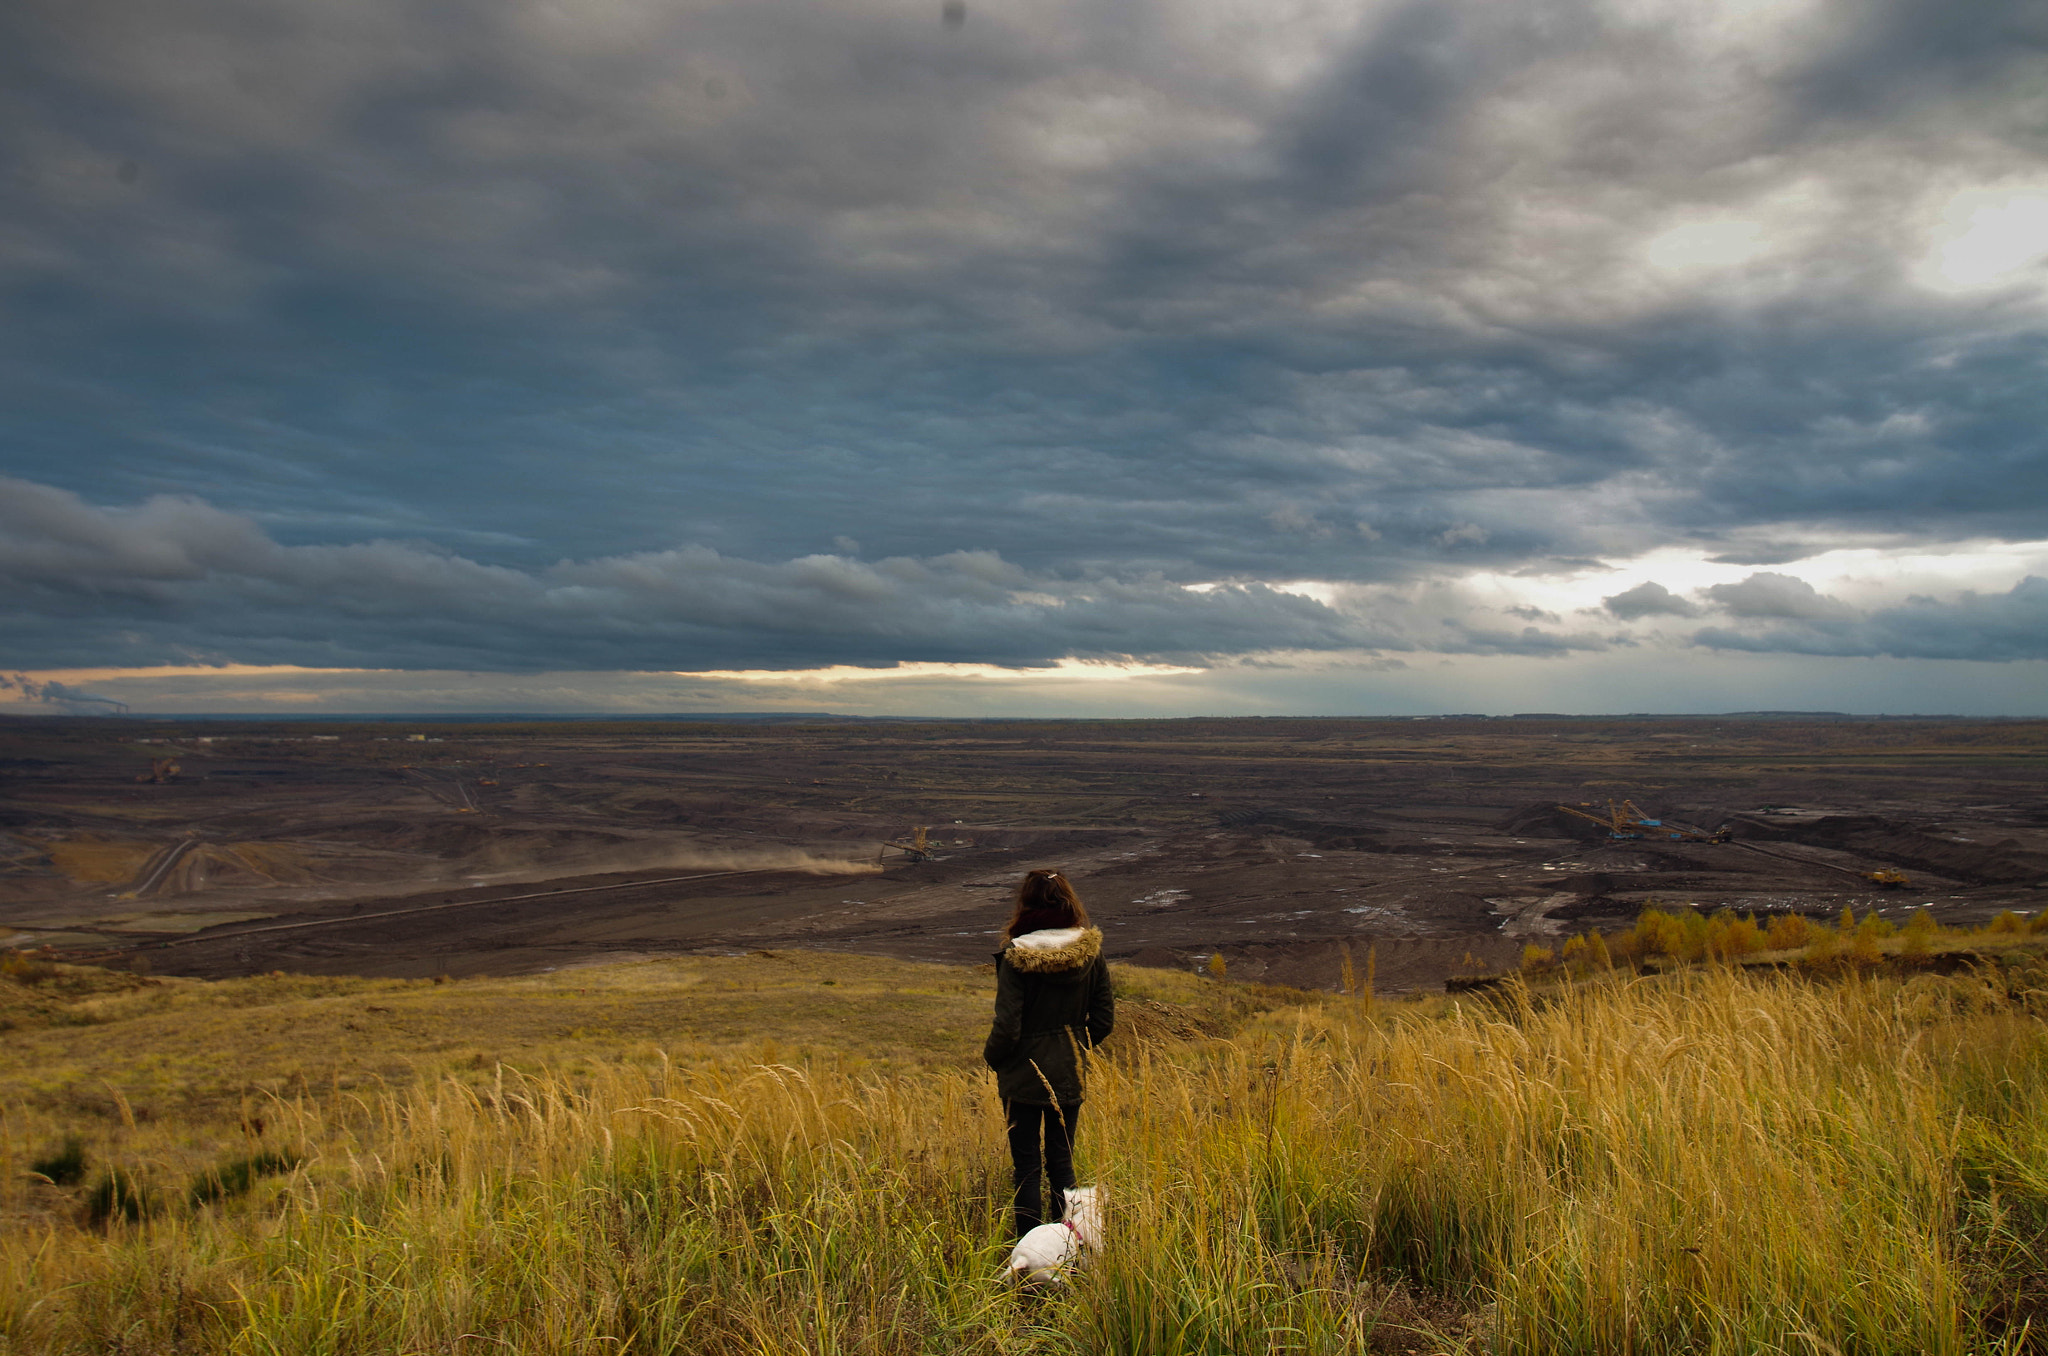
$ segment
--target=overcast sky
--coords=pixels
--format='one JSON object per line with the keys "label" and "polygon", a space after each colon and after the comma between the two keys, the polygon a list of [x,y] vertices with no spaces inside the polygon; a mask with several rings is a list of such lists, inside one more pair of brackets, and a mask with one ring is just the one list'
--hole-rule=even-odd
{"label": "overcast sky", "polygon": [[956,714],[1816,709],[2048,714],[2048,9],[2035,0],[1001,0],[15,0],[0,35],[0,711],[795,709]]}

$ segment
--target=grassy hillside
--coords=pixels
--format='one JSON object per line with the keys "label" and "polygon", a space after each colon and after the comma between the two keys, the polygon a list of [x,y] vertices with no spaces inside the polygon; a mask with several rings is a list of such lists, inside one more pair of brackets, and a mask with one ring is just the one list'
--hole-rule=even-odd
{"label": "grassy hillside", "polygon": [[773,1060],[816,1050],[858,1064],[865,1059],[896,1070],[964,1066],[986,1028],[991,982],[971,970],[810,953],[759,953],[746,957],[685,959],[567,970],[528,978],[444,982],[279,975],[210,983],[59,967],[40,983],[0,987],[0,1023],[13,1022],[0,1051],[0,1085],[33,1107],[57,1111],[67,1102],[101,1107],[117,1089],[143,1114],[188,1118],[245,1097],[366,1088],[446,1070],[549,1067],[568,1071],[597,1062],[740,1059]]}
{"label": "grassy hillside", "polygon": [[1158,972],[1120,972],[1131,1029],[1097,1071],[1082,1130],[1084,1174],[1110,1188],[1113,1244],[1062,1297],[1024,1299],[995,1284],[1007,1163],[987,1079],[970,1063],[987,1015],[988,978],[966,970],[803,955],[653,964],[448,986],[285,979],[133,987],[100,975],[50,975],[17,990],[4,1052],[9,1227],[0,1241],[0,1352],[472,1352],[1956,1352],[2033,1349],[2048,1295],[2048,1043],[2039,1019],[2048,971],[2022,947],[1997,964],[1955,974],[1757,972],[1720,964],[1658,977],[1607,971],[1543,990],[1399,1005],[1256,991]]}

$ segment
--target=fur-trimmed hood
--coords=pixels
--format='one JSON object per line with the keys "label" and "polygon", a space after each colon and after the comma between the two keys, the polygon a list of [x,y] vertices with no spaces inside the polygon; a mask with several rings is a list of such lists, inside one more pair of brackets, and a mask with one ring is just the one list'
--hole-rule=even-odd
{"label": "fur-trimmed hood", "polygon": [[1099,928],[1089,927],[1038,930],[1015,937],[1001,954],[1018,971],[1042,973],[1078,969],[1087,965],[1101,954],[1103,938]]}

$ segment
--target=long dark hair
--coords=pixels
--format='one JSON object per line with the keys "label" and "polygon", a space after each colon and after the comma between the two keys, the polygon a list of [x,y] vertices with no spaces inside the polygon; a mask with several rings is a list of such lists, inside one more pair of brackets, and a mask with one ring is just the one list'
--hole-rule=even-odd
{"label": "long dark hair", "polygon": [[1092,924],[1084,904],[1068,880],[1057,871],[1038,868],[1027,873],[1019,885],[1012,916],[1003,933],[1005,943],[1012,941],[1019,933],[1059,927],[1087,927]]}

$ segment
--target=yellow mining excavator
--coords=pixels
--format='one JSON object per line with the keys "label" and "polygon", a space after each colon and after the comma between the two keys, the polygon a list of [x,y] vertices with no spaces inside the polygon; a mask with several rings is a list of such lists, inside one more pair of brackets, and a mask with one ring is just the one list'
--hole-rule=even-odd
{"label": "yellow mining excavator", "polygon": [[172,758],[152,759],[151,772],[144,774],[139,774],[134,778],[137,783],[160,784],[167,784],[176,778],[181,770],[179,764]]}
{"label": "yellow mining excavator", "polygon": [[903,853],[911,862],[927,862],[936,858],[935,850],[928,841],[928,826],[917,826],[908,841],[891,841],[884,844],[877,861],[884,859],[888,850],[895,849]]}
{"label": "yellow mining excavator", "polygon": [[1891,889],[1904,888],[1910,884],[1910,880],[1904,873],[1892,868],[1881,868],[1864,874],[1865,879],[1880,888]]}
{"label": "yellow mining excavator", "polygon": [[1618,802],[1610,799],[1607,803],[1607,813],[1602,815],[1593,810],[1590,802],[1582,802],[1583,809],[1558,803],[1557,809],[1593,823],[1607,830],[1611,839],[1646,839],[1650,838],[1703,843],[1727,843],[1732,833],[1726,827],[1710,831],[1646,816],[1633,802],[1625,799]]}

